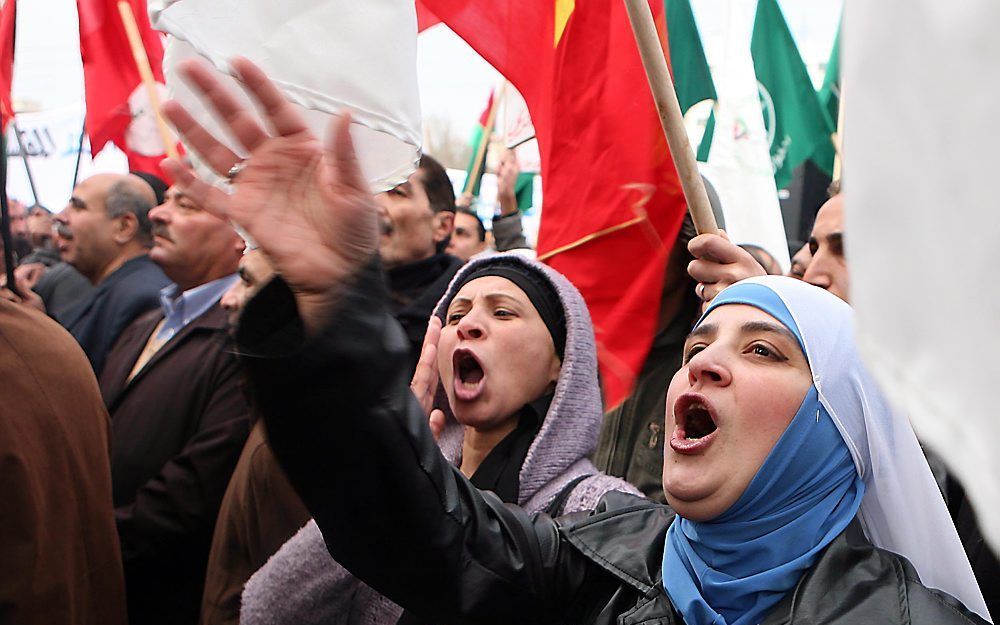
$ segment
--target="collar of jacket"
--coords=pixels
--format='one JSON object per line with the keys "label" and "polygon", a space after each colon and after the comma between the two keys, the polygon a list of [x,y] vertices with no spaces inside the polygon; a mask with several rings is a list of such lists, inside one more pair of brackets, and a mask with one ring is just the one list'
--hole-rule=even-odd
{"label": "collar of jacket", "polygon": [[59,320],[61,325],[68,329],[75,325],[93,306],[97,302],[104,298],[108,292],[129,275],[144,270],[148,267],[157,267],[145,253],[127,261],[93,288],[92,292],[63,314]]}
{"label": "collar of jacket", "polygon": [[[923,588],[913,567],[905,559],[871,545],[856,517],[844,532],[829,545],[816,563],[768,614],[760,625],[784,625],[792,623],[867,622],[911,623],[910,605],[914,600],[914,588],[922,588],[921,601],[936,603],[946,613],[961,613],[969,623],[980,622],[954,598]],[[606,495],[593,515],[572,515],[558,520],[561,535],[594,565],[606,571],[642,595],[635,609],[618,621],[622,625],[630,625],[656,620],[663,624],[682,623],[662,588],[661,567],[665,536],[675,513],[667,506],[638,497],[613,492]]]}
{"label": "collar of jacket", "polygon": [[[194,333],[203,331],[228,333],[228,317],[226,312],[217,301],[213,306],[200,316],[184,327],[167,341],[131,379],[126,379],[131,367],[127,368],[125,374],[126,378],[116,379],[106,396],[107,405],[111,412],[119,401],[161,360]],[[135,363],[144,348],[149,337],[163,317],[163,309],[154,309],[141,317],[135,323],[138,334],[141,338],[132,345],[133,356],[129,359],[131,363]]]}
{"label": "collar of jacket", "polygon": [[386,271],[386,282],[388,286],[388,301],[394,316],[401,321],[412,318],[425,324],[435,305],[448,286],[456,272],[463,266],[462,261],[452,256],[441,253],[430,258]]}

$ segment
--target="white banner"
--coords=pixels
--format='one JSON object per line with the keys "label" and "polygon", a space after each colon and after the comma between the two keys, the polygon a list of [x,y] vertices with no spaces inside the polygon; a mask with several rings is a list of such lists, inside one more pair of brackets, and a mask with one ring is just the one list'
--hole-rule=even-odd
{"label": "white banner", "polygon": [[[45,112],[18,114],[13,123],[8,125],[6,138],[8,174],[7,194],[29,206],[36,202],[55,212],[62,210],[71,196],[84,115],[83,104]],[[124,173],[128,170],[125,155],[110,144],[98,156],[96,160],[91,160],[89,143],[84,139],[78,179],[82,180],[95,173],[106,172]],[[37,199],[33,197],[25,163],[30,170],[38,195]],[[19,130],[23,153],[15,132]]]}

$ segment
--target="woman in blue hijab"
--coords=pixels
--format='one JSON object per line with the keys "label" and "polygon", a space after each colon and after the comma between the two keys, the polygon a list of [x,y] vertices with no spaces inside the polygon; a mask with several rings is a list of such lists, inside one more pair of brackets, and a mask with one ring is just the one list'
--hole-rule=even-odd
{"label": "woman in blue hijab", "polygon": [[851,308],[826,292],[787,278],[762,278],[735,284],[717,297],[688,337],[684,369],[674,378],[668,393],[667,429],[675,432],[665,452],[664,485],[667,498],[678,514],[667,533],[662,564],[663,588],[687,625],[759,623],[804,580],[830,546],[857,517],[870,543],[906,558],[923,584],[949,592],[984,617],[988,616],[967,561],[909,425],[887,406],[855,353]]}

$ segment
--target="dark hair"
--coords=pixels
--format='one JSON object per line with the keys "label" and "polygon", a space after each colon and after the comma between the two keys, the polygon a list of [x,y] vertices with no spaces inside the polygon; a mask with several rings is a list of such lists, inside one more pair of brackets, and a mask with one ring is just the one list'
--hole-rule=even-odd
{"label": "dark hair", "polygon": [[739,247],[747,251],[768,274],[773,275],[780,275],[780,269],[777,262],[771,254],[767,250],[760,246],[753,244],[740,244]]}
{"label": "dark hair", "polygon": [[475,218],[479,242],[485,242],[486,238],[486,230],[482,220],[477,213],[470,209],[466,208],[456,208],[456,214],[461,214],[470,216]]}
{"label": "dark hair", "polygon": [[145,172],[132,170],[129,174],[139,177],[151,187],[156,197],[156,206],[163,204],[165,200],[165,194],[168,188],[167,183],[156,175]]}
{"label": "dark hair", "polygon": [[433,212],[438,213],[444,211],[455,212],[455,198],[454,189],[445,169],[441,164],[429,155],[423,154],[420,159],[418,169],[421,181]]}
{"label": "dark hair", "polygon": [[148,197],[135,188],[135,183],[128,180],[123,180],[113,184],[107,195],[106,204],[107,213],[111,218],[119,217],[127,213],[134,215],[138,222],[137,238],[143,245],[148,246],[152,244],[151,229],[151,223],[148,217],[148,212],[153,206]]}

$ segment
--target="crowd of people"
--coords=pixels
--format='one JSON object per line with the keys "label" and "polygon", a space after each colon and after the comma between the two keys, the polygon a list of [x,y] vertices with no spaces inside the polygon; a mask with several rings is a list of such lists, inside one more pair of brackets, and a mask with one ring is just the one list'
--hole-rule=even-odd
{"label": "crowd of people", "polygon": [[259,68],[237,59],[233,67],[267,116],[270,132],[240,112],[243,106],[199,64],[182,69],[250,156],[240,160],[172,101],[163,111],[190,148],[232,186],[225,192],[199,179],[186,161],[165,160],[173,186],[142,173],[96,175],[80,182],[59,214],[10,202],[17,280],[0,298],[0,337],[6,351],[0,376],[9,407],[0,413],[0,623],[133,625],[511,623],[581,624],[986,623],[1000,608],[1000,565],[978,531],[976,515],[942,462],[921,448],[905,417],[891,408],[861,362],[853,342],[843,196],[835,188],[785,277],[765,249],[732,243],[723,231],[698,235],[687,219],[668,259],[656,335],[631,397],[610,412],[603,409],[593,324],[582,296],[564,276],[534,259],[523,234],[514,190],[518,163],[508,154],[498,172],[500,208],[488,229],[436,160],[425,154],[405,183],[373,196],[358,168],[344,112],[324,148]]}

